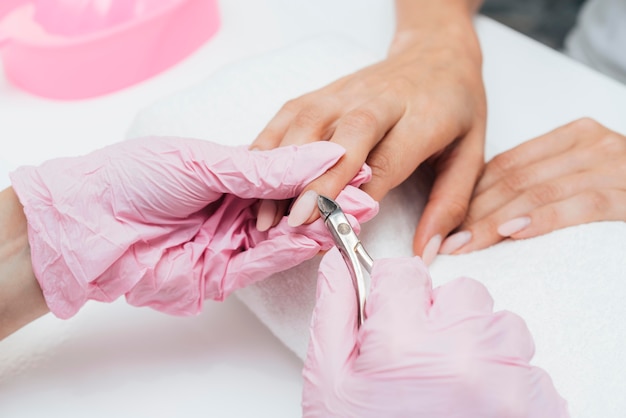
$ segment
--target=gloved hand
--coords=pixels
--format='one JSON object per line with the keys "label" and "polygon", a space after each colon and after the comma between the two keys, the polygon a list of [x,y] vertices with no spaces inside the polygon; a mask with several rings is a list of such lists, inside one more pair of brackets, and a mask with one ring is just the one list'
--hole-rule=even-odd
{"label": "gloved hand", "polygon": [[[303,262],[333,244],[322,222],[298,228],[288,227],[286,218],[275,227],[261,233],[255,226],[258,199],[287,199],[297,196],[307,184],[333,166],[345,151],[334,143],[318,143],[300,147],[286,147],[266,152],[223,146],[200,140],[156,137],[125,141],[81,157],[56,159],[37,167],[23,167],[11,174],[13,187],[23,205],[27,217],[33,269],[50,310],[61,318],[71,317],[89,299],[111,301],[124,294],[131,304],[151,307],[169,313],[183,315],[199,312],[205,298],[221,300],[233,291]],[[369,220],[377,212],[377,204],[357,187],[372,174],[365,169],[340,197],[341,205],[360,222]]]}
{"label": "gloved hand", "polygon": [[419,258],[378,260],[373,267],[371,292],[366,304],[366,319],[358,331],[356,325],[357,302],[347,268],[337,250],[333,249],[324,258],[320,268],[316,306],[312,318],[310,343],[304,369],[303,411],[305,417],[405,417],[556,418],[568,416],[566,403],[556,391],[549,376],[541,369],[529,365],[534,349],[533,340],[523,320],[510,312],[493,312],[493,302],[486,288],[474,280],[462,278],[433,290],[427,270]]}

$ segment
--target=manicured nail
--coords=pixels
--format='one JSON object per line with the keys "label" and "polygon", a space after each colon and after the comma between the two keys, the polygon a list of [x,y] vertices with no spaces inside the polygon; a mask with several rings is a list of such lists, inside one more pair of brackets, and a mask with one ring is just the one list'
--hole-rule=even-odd
{"label": "manicured nail", "polygon": [[317,193],[313,190],[309,190],[300,197],[291,208],[288,218],[288,226],[295,227],[302,225],[311,216],[317,205]]}
{"label": "manicured nail", "polygon": [[532,223],[530,217],[523,217],[515,218],[504,223],[500,225],[497,229],[498,234],[504,237],[510,236],[522,230]]}
{"label": "manicured nail", "polygon": [[277,208],[276,202],[272,200],[262,200],[259,206],[256,225],[257,230],[262,232],[268,230],[272,225],[276,216]]}
{"label": "manicured nail", "polygon": [[439,251],[440,245],[441,247],[442,238],[440,234],[437,234],[430,239],[424,248],[422,259],[426,265],[430,265],[436,256]]}
{"label": "manicured nail", "polygon": [[469,231],[460,231],[448,237],[444,240],[439,252],[442,254],[451,254],[466,244],[470,241],[472,237],[472,233]]}

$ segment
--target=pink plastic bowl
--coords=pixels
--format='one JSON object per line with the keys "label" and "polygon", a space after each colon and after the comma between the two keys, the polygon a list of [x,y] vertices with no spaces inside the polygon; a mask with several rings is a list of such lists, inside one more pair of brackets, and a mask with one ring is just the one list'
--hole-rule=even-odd
{"label": "pink plastic bowl", "polygon": [[139,82],[159,73],[186,57],[210,38],[219,29],[219,18],[217,0],[162,0],[154,3],[158,6],[138,14],[131,19],[92,31],[76,31],[75,35],[51,33],[36,19],[36,5],[30,2],[16,7],[0,22],[0,49],[7,79],[17,86],[31,93],[52,99],[83,99],[112,92]]}

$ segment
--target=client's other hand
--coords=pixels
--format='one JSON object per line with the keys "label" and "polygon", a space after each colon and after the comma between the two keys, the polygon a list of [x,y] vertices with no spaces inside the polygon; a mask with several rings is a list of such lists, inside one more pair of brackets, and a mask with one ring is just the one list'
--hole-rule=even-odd
{"label": "client's other hand", "polygon": [[529,364],[534,352],[533,340],[523,320],[510,312],[493,312],[493,301],[485,287],[474,280],[462,278],[433,290],[427,270],[419,258],[381,260],[374,263],[371,292],[366,305],[367,320],[357,329],[357,302],[347,267],[337,250],[332,250],[323,259],[319,274],[317,304],[312,318],[310,343],[304,370],[303,410],[306,417],[494,417],[555,418],[568,416],[566,403],[556,391],[550,378],[544,371]]}
{"label": "client's other hand", "polygon": [[[131,304],[151,307],[168,313],[184,315],[198,312],[205,298],[220,300],[233,291],[303,262],[332,244],[322,223],[292,229],[283,221],[273,228],[260,232],[255,226],[259,199],[286,199],[298,196],[305,186],[333,166],[345,151],[335,144],[321,142],[300,147],[289,147],[268,151],[249,151],[244,147],[234,148],[194,139],[154,137],[121,142],[81,157],[56,159],[35,167],[23,167],[11,174],[13,186],[24,208],[28,223],[33,269],[50,310],[57,316],[65,318],[75,314],[88,299],[111,301],[124,294]],[[376,203],[356,188],[369,176],[365,170],[340,196],[341,204],[361,222],[373,217],[377,209]]]}
{"label": "client's other hand", "polygon": [[464,253],[490,246],[506,238],[523,239],[537,236],[565,227],[597,221],[626,221],[626,137],[605,127],[592,119],[584,118],[568,124],[520,145],[497,156],[489,162],[475,190],[466,219],[459,228],[459,232],[448,238],[441,247],[442,253]]}

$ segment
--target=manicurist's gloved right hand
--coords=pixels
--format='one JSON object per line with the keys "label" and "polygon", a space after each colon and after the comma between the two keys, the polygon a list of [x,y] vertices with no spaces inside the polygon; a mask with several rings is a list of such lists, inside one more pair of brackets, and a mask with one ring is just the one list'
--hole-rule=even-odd
{"label": "manicurist's gloved right hand", "polygon": [[433,290],[427,270],[419,258],[378,260],[373,267],[371,292],[366,304],[366,319],[359,330],[356,322],[357,302],[347,267],[337,250],[333,249],[324,258],[320,267],[316,305],[311,324],[311,338],[304,369],[303,411],[305,417],[377,417],[534,418],[560,418],[568,416],[566,402],[559,396],[546,372],[529,364],[534,352],[533,340],[523,320],[510,312],[493,312],[493,301],[485,287],[475,280],[462,278]]}
{"label": "manicurist's gloved right hand", "polygon": [[[121,142],[84,156],[51,160],[38,167],[23,167],[11,174],[12,183],[26,214],[33,269],[49,308],[57,316],[64,318],[74,315],[87,300],[111,301],[124,294],[131,304],[151,307],[168,313],[183,315],[199,312],[204,299],[221,300],[233,291],[303,262],[333,244],[322,222],[295,228],[288,226],[286,217],[275,227],[260,232],[256,225],[259,199],[288,199],[299,195],[306,185],[335,164],[346,150],[335,144],[321,142],[300,147],[287,147],[269,151],[251,151],[244,147],[228,147],[200,140],[180,138],[150,137]],[[339,197],[340,202],[357,223],[369,220],[377,212],[377,204],[357,187],[371,175],[366,167]]]}

